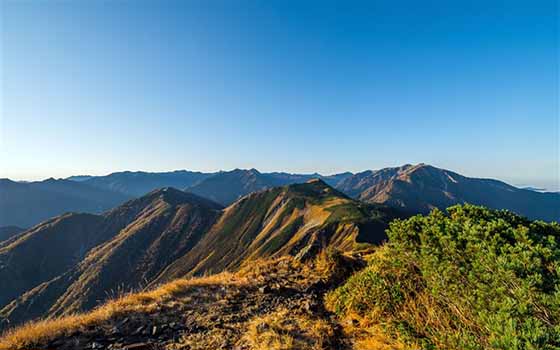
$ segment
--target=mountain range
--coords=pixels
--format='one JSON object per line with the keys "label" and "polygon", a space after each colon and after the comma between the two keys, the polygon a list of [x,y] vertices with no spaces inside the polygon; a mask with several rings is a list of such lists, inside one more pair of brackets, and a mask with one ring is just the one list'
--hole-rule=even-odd
{"label": "mountain range", "polygon": [[50,178],[44,181],[30,182],[25,183],[12,181],[8,179],[0,179],[0,226],[15,226],[27,228],[50,218],[70,211],[77,212],[100,213],[121,204],[132,197],[128,195],[106,189],[98,188],[79,182],[68,180]]}
{"label": "mountain range", "polygon": [[[184,171],[168,173],[115,173],[106,177],[80,176],[76,178],[20,183],[5,179],[0,181],[2,225],[13,225],[0,228],[0,280],[11,282],[0,291],[0,328],[16,325],[35,318],[60,316],[91,309],[116,294],[152,287],[186,276],[198,276],[238,270],[254,262],[286,256],[307,260],[328,248],[349,252],[379,244],[388,238],[384,232],[392,220],[465,202],[501,209],[508,209],[529,217],[551,221],[560,219],[560,195],[517,188],[496,180],[471,178],[425,164],[417,164],[371,171],[325,176],[314,174],[262,173],[254,169],[207,174]],[[179,185],[179,189],[172,187],[168,183]]]}
{"label": "mountain range", "polygon": [[393,209],[383,206],[363,203],[352,199],[331,187],[321,180],[315,179],[303,184],[296,184],[268,189],[247,195],[226,208],[200,196],[168,187],[156,190],[99,215],[80,213],[65,214],[44,222],[27,231],[0,243],[0,280],[11,281],[7,288],[0,289],[0,318],[5,324],[14,325],[37,317],[65,315],[90,309],[112,296],[109,291],[125,291],[158,284],[185,275],[193,276],[235,269],[260,259],[291,255],[306,260],[328,246],[343,251],[353,250],[363,244],[377,244],[386,239],[385,230],[390,220],[403,215]]}
{"label": "mountain range", "polygon": [[124,171],[103,176],[79,175],[63,179],[24,183],[0,179],[0,227],[7,226],[31,227],[54,216],[69,212],[100,213],[123,203],[128,199],[140,197],[158,188],[172,187],[196,194],[226,207],[247,194],[265,189],[297,183],[304,183],[314,178],[318,178],[350,197],[364,202],[383,204],[413,213],[426,213],[435,208],[444,209],[452,204],[469,203],[496,209],[508,209],[532,219],[540,219],[548,221],[560,219],[560,194],[515,187],[497,180],[466,177],[451,171],[424,164],[407,165],[399,167],[370,170],[354,174],[349,172],[328,176],[317,174],[262,173],[255,169],[224,171],[213,173],[192,172],[184,170],[158,173]]}

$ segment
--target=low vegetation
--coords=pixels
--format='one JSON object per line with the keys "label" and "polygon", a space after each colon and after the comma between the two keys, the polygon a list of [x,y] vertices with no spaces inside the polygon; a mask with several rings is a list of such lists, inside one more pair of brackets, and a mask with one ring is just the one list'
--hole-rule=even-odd
{"label": "low vegetation", "polygon": [[383,343],[394,348],[451,349],[557,349],[560,345],[560,225],[556,223],[532,222],[506,211],[495,211],[475,206],[465,205],[448,208],[448,215],[436,210],[427,216],[416,216],[406,220],[398,220],[392,223],[388,231],[389,243],[371,255],[368,267],[352,276],[345,284],[326,296],[327,306],[345,319],[346,331],[356,338],[356,348],[380,348]]}
{"label": "low vegetation", "polygon": [[179,279],[148,291],[121,296],[88,313],[29,323],[0,337],[0,350],[29,349],[86,349],[101,345],[145,343],[158,349],[188,349],[234,348],[246,350],[345,349],[365,350],[454,349],[490,350],[507,349],[550,350],[560,348],[560,224],[529,220],[506,211],[497,211],[470,205],[449,207],[447,214],[435,209],[430,215],[392,221],[388,232],[389,242],[378,248],[366,247],[362,250],[344,253],[324,249],[315,259],[301,260],[291,257],[245,261],[236,272],[189,279]]}

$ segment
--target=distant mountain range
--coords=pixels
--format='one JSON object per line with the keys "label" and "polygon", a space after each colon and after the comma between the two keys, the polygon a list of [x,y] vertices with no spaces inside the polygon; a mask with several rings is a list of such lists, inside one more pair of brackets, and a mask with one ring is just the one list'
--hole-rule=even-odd
{"label": "distant mountain range", "polygon": [[560,220],[560,194],[517,188],[497,180],[469,178],[450,171],[423,164],[364,171],[354,174],[348,172],[329,176],[317,174],[262,173],[255,169],[224,171],[213,173],[192,172],[184,170],[158,173],[140,172],[119,172],[104,176],[79,175],[63,180],[50,179],[38,182],[20,183],[5,179],[0,180],[0,226],[13,225],[23,227],[30,227],[48,218],[68,212],[99,213],[122,203],[128,199],[140,197],[158,188],[172,187],[191,192],[225,206],[248,194],[265,189],[297,183],[303,183],[317,177],[352,198],[370,203],[379,203],[413,212],[424,213],[434,208],[444,209],[450,205],[467,202],[497,209],[508,209],[532,219]]}
{"label": "distant mountain range", "polygon": [[118,172],[103,176],[94,176],[82,175],[70,177],[66,180],[77,181],[101,189],[119,192],[125,195],[135,197],[141,196],[151,191],[164,187],[172,187],[189,191],[213,200],[227,206],[246,194],[268,188],[296,183],[303,183],[314,178],[320,178],[330,185],[334,186],[340,181],[352,175],[352,173],[347,173],[325,176],[318,174],[293,174],[280,172],[262,173],[255,169],[236,169],[231,171],[223,171],[212,173],[195,172],[184,170],[169,172]]}
{"label": "distant mountain range", "polygon": [[[19,183],[5,179],[0,181],[0,226],[13,225],[0,228],[0,280],[11,282],[0,290],[0,319],[14,325],[37,317],[61,315],[91,309],[111,296],[110,291],[120,292],[155,285],[178,277],[200,275],[235,269],[259,259],[291,255],[305,260],[326,247],[347,251],[386,240],[385,229],[393,219],[465,202],[501,209],[508,209],[532,218],[555,220],[560,219],[560,195],[517,188],[497,180],[469,178],[450,171],[423,164],[417,164],[352,174],[346,173],[330,176],[315,174],[262,173],[254,169],[229,171],[211,174],[183,171],[167,173],[117,173],[102,177],[82,176],[64,180],[50,179],[38,182]],[[180,189],[169,187],[170,183],[178,185]],[[18,227],[32,227],[26,231]]]}
{"label": "distant mountain range", "polygon": [[129,195],[90,186],[84,183],[60,179],[56,180],[51,178],[43,181],[22,183],[12,181],[8,179],[0,179],[0,226],[9,226],[30,227],[40,222],[69,211],[95,213],[99,213],[116,206],[131,198]]}
{"label": "distant mountain range", "polygon": [[559,193],[543,192],[537,192],[530,190],[517,188],[497,180],[489,179],[469,178],[448,170],[441,169],[425,164],[419,164],[359,173],[345,179],[337,184],[336,188],[352,197],[365,202],[382,204],[416,213],[426,213],[435,208],[444,209],[452,205],[462,203],[470,203],[496,209],[507,209],[533,219],[540,219],[548,221],[560,221],[560,197]]}
{"label": "distant mountain range", "polygon": [[225,209],[220,205],[196,195],[171,188],[163,188],[131,201],[101,215],[85,214],[65,214],[47,221],[0,244],[0,279],[11,283],[0,290],[0,319],[13,325],[39,316],[68,314],[77,311],[90,309],[111,296],[108,291],[123,291],[169,280],[178,276],[203,274],[235,268],[261,258],[292,255],[302,258],[311,257],[326,246],[348,251],[366,243],[379,243],[386,239],[385,230],[390,220],[400,216],[399,212],[383,206],[362,203],[351,199],[319,179],[305,183],[273,188],[247,195]]}

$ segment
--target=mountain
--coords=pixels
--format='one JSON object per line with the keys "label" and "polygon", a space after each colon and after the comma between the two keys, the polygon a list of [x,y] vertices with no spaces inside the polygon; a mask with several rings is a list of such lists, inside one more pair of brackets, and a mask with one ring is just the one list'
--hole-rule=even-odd
{"label": "mountain", "polygon": [[93,187],[83,183],[67,180],[53,178],[42,181],[25,183],[15,182],[8,179],[0,179],[0,226],[14,225],[22,227],[29,227],[57,215],[72,211],[79,212],[99,213],[103,211],[114,207],[128,200],[128,196],[118,193]]}
{"label": "mountain", "polygon": [[0,227],[0,242],[4,241],[26,230],[16,226],[2,226],[4,227]]}
{"label": "mountain", "polygon": [[313,180],[307,183],[274,188],[250,194],[224,209],[220,205],[193,194],[169,188],[154,191],[140,198],[128,202],[102,215],[82,214],[68,214],[54,218],[15,237],[8,244],[0,245],[0,280],[10,281],[9,287],[0,290],[0,318],[12,325],[40,316],[69,314],[78,311],[89,310],[116,293],[153,285],[184,275],[197,275],[237,268],[263,258],[291,255],[303,259],[315,256],[322,248],[331,247],[343,250],[350,250],[364,243],[379,243],[386,239],[384,231],[389,221],[399,214],[383,206],[365,204],[352,200],[320,180]]}
{"label": "mountain", "polygon": [[188,191],[213,200],[224,205],[228,205],[240,198],[250,193],[269,188],[299,183],[304,183],[313,179],[318,178],[332,185],[336,184],[353,174],[345,173],[328,176],[323,176],[319,174],[293,174],[281,172],[266,173],[262,173],[255,169],[243,170],[245,169],[234,169],[236,170],[225,172],[220,172],[203,180],[197,184],[185,189]]}
{"label": "mountain", "polygon": [[287,180],[261,173],[255,169],[246,170],[240,169],[226,172],[221,172],[209,177],[197,184],[186,188],[186,190],[224,205],[229,205],[241,197],[247,194],[268,188],[278,186],[285,184]]}
{"label": "mountain", "polygon": [[398,215],[395,211],[387,208],[363,204],[353,200],[329,186],[321,180],[315,179],[303,184],[297,184],[269,189],[247,195],[224,210],[223,214],[210,230],[190,252],[175,262],[159,277],[158,281],[166,281],[185,275],[199,275],[204,273],[235,269],[244,264],[259,259],[288,255],[304,257],[311,256],[326,246],[342,250],[351,250],[360,242],[377,244],[386,239],[384,231],[389,221]]}
{"label": "mountain", "polygon": [[220,213],[220,206],[198,196],[169,188],[154,191],[143,197],[126,203],[102,215],[80,214],[67,214],[40,225],[20,236],[18,240],[0,250],[0,280],[11,280],[10,287],[0,291],[0,305],[6,305],[10,300],[17,299],[0,311],[0,316],[13,322],[36,317],[46,313],[54,315],[79,310],[89,309],[108,297],[108,293],[123,288],[136,288],[151,280],[173,261],[186,253],[210,227]]}
{"label": "mountain", "polygon": [[556,193],[543,193],[517,188],[497,180],[489,179],[469,178],[448,170],[441,169],[425,164],[411,165],[407,164],[401,167],[362,172],[347,178],[337,185],[337,189],[359,200],[371,203],[378,203],[416,213],[426,213],[435,208],[444,209],[454,204],[467,203],[485,206],[496,209],[507,209],[532,219],[540,219],[548,221],[560,220],[560,195]]}
{"label": "mountain", "polygon": [[199,182],[212,175],[211,173],[194,172],[183,170],[168,172],[145,172],[141,171],[133,172],[129,171],[117,172],[104,176],[92,176],[86,179],[82,179],[82,176],[74,177],[68,179],[81,182],[97,188],[119,192],[128,196],[135,197],[143,196],[153,190],[165,187],[184,188],[189,187]]}
{"label": "mountain", "polygon": [[67,180],[79,182],[88,180],[92,178],[93,178],[93,176],[87,175],[74,175],[76,176],[71,176],[65,179]]}
{"label": "mountain", "polygon": [[231,171],[222,171],[214,173],[206,173],[181,170],[169,172],[133,172],[129,171],[117,172],[104,176],[98,176],[80,175],[68,177],[67,180],[83,183],[101,189],[119,192],[131,197],[138,197],[158,188],[171,187],[185,189],[203,196],[225,205],[229,205],[239,198],[249,193],[267,188],[297,183],[303,183],[314,178],[320,178],[333,187],[342,180],[352,175],[351,173],[344,173],[327,176],[316,174],[293,174],[281,172],[261,173],[254,169],[245,170],[236,169]]}
{"label": "mountain", "polygon": [[325,176],[317,173],[311,174],[294,174],[282,172],[274,172],[270,173],[265,174],[274,179],[280,183],[284,185],[296,183],[304,183],[315,178],[321,179],[322,180],[329,185],[334,187],[341,181],[353,175],[352,173],[348,172]]}

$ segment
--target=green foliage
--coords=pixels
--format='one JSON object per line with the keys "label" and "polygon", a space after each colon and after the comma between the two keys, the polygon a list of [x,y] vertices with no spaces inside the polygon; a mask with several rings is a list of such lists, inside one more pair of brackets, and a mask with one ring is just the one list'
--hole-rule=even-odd
{"label": "green foliage", "polygon": [[352,277],[342,286],[326,297],[330,306],[341,315],[357,315],[378,323],[390,334],[407,343],[424,348],[453,349],[560,349],[560,224],[528,220],[506,211],[495,211],[471,205],[449,207],[447,216],[437,209],[427,216],[416,216],[406,220],[395,220],[388,231],[389,243],[375,253],[368,267]]}

